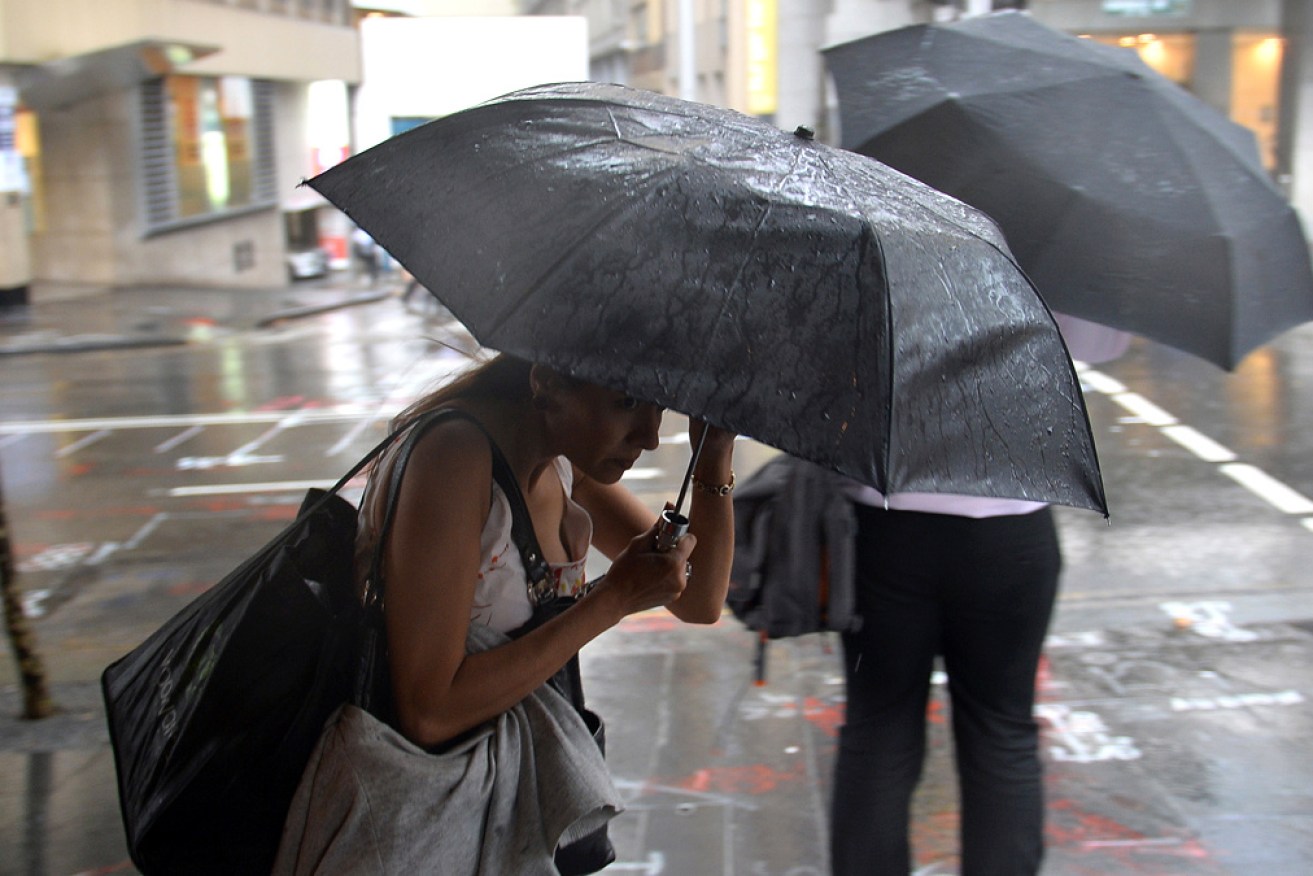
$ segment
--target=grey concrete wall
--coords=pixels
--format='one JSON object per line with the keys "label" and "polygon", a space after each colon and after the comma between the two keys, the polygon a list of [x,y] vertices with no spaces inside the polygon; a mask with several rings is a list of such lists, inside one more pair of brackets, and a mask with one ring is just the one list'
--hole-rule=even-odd
{"label": "grey concrete wall", "polygon": [[[148,238],[144,236],[139,205],[136,91],[118,91],[64,110],[46,111],[40,116],[46,204],[46,227],[31,237],[33,278],[47,282],[104,285],[171,284],[266,286],[283,284],[286,277],[281,213],[273,208],[236,217],[219,219]],[[250,253],[249,266],[239,266],[235,254],[239,250]]]}

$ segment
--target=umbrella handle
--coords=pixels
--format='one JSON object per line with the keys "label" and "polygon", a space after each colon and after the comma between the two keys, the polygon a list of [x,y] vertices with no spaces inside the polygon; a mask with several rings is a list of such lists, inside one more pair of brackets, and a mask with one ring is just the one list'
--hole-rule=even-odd
{"label": "umbrella handle", "polygon": [[656,549],[663,552],[672,549],[676,543],[687,531],[690,518],[671,509],[667,509],[662,512],[660,524],[656,538]]}
{"label": "umbrella handle", "polygon": [[663,510],[656,540],[657,551],[665,551],[673,548],[678,539],[686,533],[689,525],[689,518],[680,513],[694,469],[702,451],[709,428],[705,424],[697,445],[694,450],[688,467],[674,508]]}

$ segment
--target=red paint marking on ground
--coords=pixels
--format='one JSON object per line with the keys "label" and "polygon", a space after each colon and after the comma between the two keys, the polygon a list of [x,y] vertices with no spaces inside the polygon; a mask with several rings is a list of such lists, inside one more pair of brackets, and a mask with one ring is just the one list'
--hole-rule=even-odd
{"label": "red paint marking on ground", "polygon": [[1053,690],[1053,681],[1051,663],[1046,655],[1041,655],[1037,670],[1036,681],[1036,690],[1037,694],[1040,699],[1047,699],[1045,694]]}
{"label": "red paint marking on ground", "polygon": [[136,478],[149,477],[158,477],[167,476],[173,474],[173,470],[154,467],[148,467],[142,466],[125,469],[122,473],[123,476]]}
{"label": "red paint marking on ground", "polygon": [[95,467],[92,463],[82,462],[80,463],[66,463],[62,468],[62,473],[75,477],[82,476],[92,471]]}
{"label": "red paint marking on ground", "polygon": [[1115,852],[1120,856],[1134,855],[1142,857],[1148,855],[1165,855],[1176,858],[1185,858],[1197,860],[1206,860],[1212,857],[1197,839],[1185,839],[1173,837],[1161,837],[1122,841],[1087,841],[1079,844],[1080,848],[1091,851],[1109,850]]}
{"label": "red paint marking on ground", "polygon": [[125,860],[120,863],[77,872],[74,876],[105,876],[105,874],[109,874],[127,871],[132,868],[132,862],[129,860]]}
{"label": "red paint marking on ground", "polygon": [[683,623],[673,616],[663,612],[659,615],[638,614],[629,616],[621,621],[619,628],[626,632],[665,632],[675,630]]}
{"label": "red paint marking on ground", "polygon": [[755,765],[712,767],[699,770],[687,777],[668,783],[673,787],[698,792],[765,794],[774,791],[782,784],[808,780],[803,764],[798,764],[787,770],[781,771],[764,764]]}
{"label": "red paint marking on ground", "polygon": [[921,815],[913,821],[910,839],[918,867],[927,867],[933,864],[953,866],[957,864],[960,818],[955,805],[950,808],[934,812],[928,815]]}
{"label": "red paint marking on ground", "polygon": [[109,506],[111,507],[80,509],[51,509],[34,512],[33,516],[39,520],[62,521],[92,518],[109,518],[114,519],[127,516],[151,517],[159,513],[160,508],[156,506]]}
{"label": "red paint marking on ground", "polygon": [[837,738],[839,730],[843,723],[845,712],[843,704],[839,703],[828,703],[816,697],[805,697],[803,707],[803,716],[810,723],[831,738]]}
{"label": "red paint marking on ground", "polygon": [[1176,860],[1185,859],[1198,862],[1212,861],[1212,854],[1197,838],[1184,836],[1149,836],[1106,816],[1088,811],[1069,798],[1049,800],[1046,832],[1048,843],[1077,849],[1092,856],[1101,856],[1117,862],[1124,873],[1161,872],[1158,868],[1147,870],[1142,866],[1151,866],[1153,861],[1168,858]]}
{"label": "red paint marking on ground", "polygon": [[297,506],[286,505],[284,506],[265,506],[253,515],[254,519],[273,521],[285,521],[295,519],[299,510]]}
{"label": "red paint marking on ground", "polygon": [[272,411],[285,410],[300,406],[305,400],[303,396],[286,396],[275,398],[256,407],[255,411]]}
{"label": "red paint marking on ground", "polygon": [[213,498],[198,502],[196,506],[203,510],[214,513],[219,513],[231,511],[246,510],[248,506],[245,500],[238,498]]}
{"label": "red paint marking on ground", "polygon": [[1145,839],[1145,834],[1128,827],[1106,816],[1090,812],[1068,797],[1048,801],[1049,818],[1047,825],[1047,834],[1052,842],[1067,845],[1075,845],[1082,842],[1115,840],[1120,841]]}
{"label": "red paint marking on ground", "polygon": [[114,519],[131,516],[140,517],[153,517],[160,513],[161,509],[157,506],[115,506],[90,510],[82,516],[95,517],[102,517]]}
{"label": "red paint marking on ground", "polygon": [[166,587],[165,591],[168,595],[178,597],[185,597],[198,595],[205,592],[211,588],[215,582],[193,581],[185,581],[171,584]]}
{"label": "red paint marking on ground", "polygon": [[938,725],[942,725],[946,724],[948,717],[948,711],[943,701],[935,697],[928,703],[926,713],[926,719],[929,724]]}

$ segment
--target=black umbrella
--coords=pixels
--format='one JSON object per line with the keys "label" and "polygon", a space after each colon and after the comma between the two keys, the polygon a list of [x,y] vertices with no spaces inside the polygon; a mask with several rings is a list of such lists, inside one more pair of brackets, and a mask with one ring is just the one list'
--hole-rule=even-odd
{"label": "black umbrella", "polygon": [[838,94],[843,145],[884,162],[987,212],[999,223],[1014,254],[1054,309],[1148,336],[1231,369],[1249,351],[1285,329],[1313,318],[1313,283],[1308,246],[1296,215],[1260,163],[1255,137],[1144,64],[1133,51],[1057,33],[1023,13],[1005,12],[942,25],[917,25],[868,37],[824,51]]}
{"label": "black umbrella", "polygon": [[1097,461],[1077,380],[1051,317],[990,221],[979,212],[873,161],[731,111],[613,85],[573,83],[520,91],[396,136],[308,182],[365,229],[453,312],[483,344],[712,422],[889,491],[929,491],[1030,498],[1106,510]]}

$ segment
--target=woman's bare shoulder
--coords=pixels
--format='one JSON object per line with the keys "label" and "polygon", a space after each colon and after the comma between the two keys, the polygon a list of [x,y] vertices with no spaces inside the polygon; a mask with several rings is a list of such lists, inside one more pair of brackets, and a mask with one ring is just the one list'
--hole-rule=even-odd
{"label": "woman's bare shoulder", "polygon": [[443,477],[487,482],[491,472],[492,456],[490,439],[478,423],[465,416],[453,416],[441,420],[428,427],[415,444],[411,463],[426,472]]}

